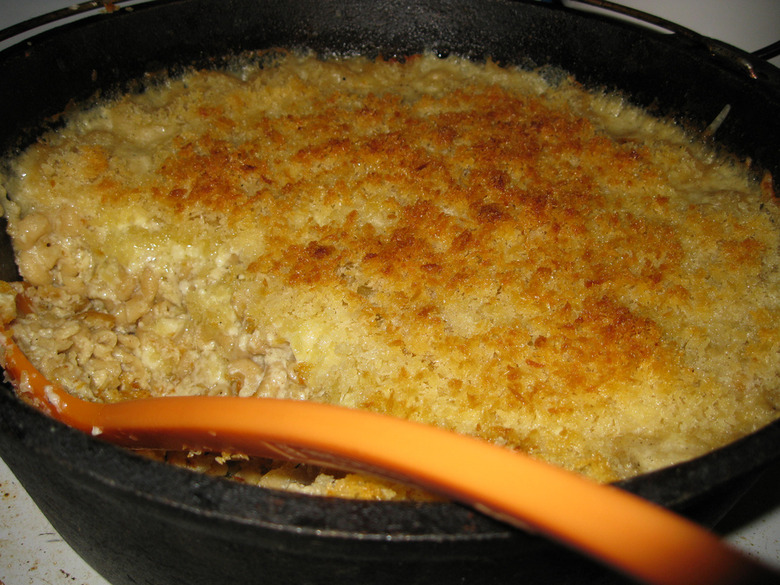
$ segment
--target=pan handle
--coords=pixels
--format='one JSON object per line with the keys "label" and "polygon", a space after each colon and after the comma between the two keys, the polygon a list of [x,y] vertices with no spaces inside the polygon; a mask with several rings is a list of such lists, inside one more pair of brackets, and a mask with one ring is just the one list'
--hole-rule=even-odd
{"label": "pan handle", "polygon": [[557,3],[568,8],[577,8],[573,5],[579,4],[596,8],[623,16],[656,27],[672,32],[691,39],[700,40],[706,38],[690,29],[674,22],[641,10],[630,7],[607,0],[557,0]]}
{"label": "pan handle", "polygon": [[[765,78],[769,77],[773,86],[780,87],[780,78],[776,74],[776,68],[767,61],[780,54],[780,41],[751,53],[743,51],[719,40],[707,37],[679,24],[640,10],[629,7],[607,0],[553,0],[553,2],[566,8],[577,10],[577,4],[598,9],[608,13],[625,17],[636,22],[662,29],[675,34],[679,38],[687,41],[704,49],[710,56],[718,59],[725,65],[752,79]],[[772,71],[766,71],[765,66],[770,66]]]}
{"label": "pan handle", "polygon": [[769,45],[753,52],[752,53],[753,56],[767,61],[771,59],[780,55],[780,41],[777,41]]}

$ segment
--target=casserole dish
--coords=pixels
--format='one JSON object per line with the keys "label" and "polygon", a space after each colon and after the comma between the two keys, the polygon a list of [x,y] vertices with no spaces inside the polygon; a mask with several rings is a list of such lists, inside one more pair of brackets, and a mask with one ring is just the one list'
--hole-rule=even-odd
{"label": "casserole dish", "polygon": [[[717,136],[730,149],[778,175],[778,83],[776,70],[735,50],[680,33],[670,37],[566,10],[561,6],[505,2],[426,2],[408,6],[401,2],[176,2],[153,3],[93,18],[44,35],[3,55],[0,72],[15,83],[4,85],[0,102],[7,113],[0,128],[4,150],[21,147],[35,138],[42,121],[57,115],[71,101],[83,101],[95,93],[128,89],[144,73],[212,63],[233,52],[275,46],[306,47],[323,52],[380,54],[398,56],[428,50],[530,65],[552,64],[572,72],[585,84],[619,89],[660,115],[676,115],[695,128],[704,129],[728,103],[732,111]],[[0,453],[66,540],[112,582],[195,583],[276,581],[287,582],[508,582],[512,580],[578,582],[617,579],[587,561],[538,539],[450,504],[395,504],[324,500],[230,484],[143,460],[54,423],[21,405],[6,388],[0,407]],[[732,496],[779,450],[776,423],[740,442],[698,460],[621,483],[624,488],[712,524]],[[14,278],[13,260],[6,245],[2,278]]]}

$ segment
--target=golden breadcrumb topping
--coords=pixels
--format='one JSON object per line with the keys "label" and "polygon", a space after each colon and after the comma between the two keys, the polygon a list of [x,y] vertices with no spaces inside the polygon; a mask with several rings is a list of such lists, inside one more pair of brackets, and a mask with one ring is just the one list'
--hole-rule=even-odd
{"label": "golden breadcrumb topping", "polygon": [[[32,310],[13,324],[17,341],[44,373],[84,398],[114,401],[137,395],[204,394],[301,398],[378,411],[478,436],[603,481],[625,478],[702,454],[775,420],[780,399],[779,212],[769,179],[755,180],[744,165],[691,140],[679,127],[652,118],[619,97],[587,92],[571,79],[451,58],[418,55],[403,62],[280,54],[230,71],[199,71],[76,114],[12,163],[6,182],[9,226]],[[383,485],[367,491],[392,498]]]}

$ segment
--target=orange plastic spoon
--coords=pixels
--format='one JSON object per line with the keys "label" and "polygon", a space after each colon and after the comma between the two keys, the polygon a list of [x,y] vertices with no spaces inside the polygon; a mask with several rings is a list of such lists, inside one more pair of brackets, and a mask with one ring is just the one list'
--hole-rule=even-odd
{"label": "orange plastic spoon", "polygon": [[129,447],[226,451],[272,456],[370,472],[416,484],[466,504],[509,523],[541,532],[646,583],[665,585],[717,585],[780,582],[778,575],[735,551],[712,534],[692,522],[615,487],[604,486],[510,450],[444,430],[378,414],[301,401],[228,397],[175,397],[143,399],[107,404],[88,402],[73,396],[49,381],[34,368],[6,331],[0,338],[2,363],[21,397],[54,418],[110,442]]}

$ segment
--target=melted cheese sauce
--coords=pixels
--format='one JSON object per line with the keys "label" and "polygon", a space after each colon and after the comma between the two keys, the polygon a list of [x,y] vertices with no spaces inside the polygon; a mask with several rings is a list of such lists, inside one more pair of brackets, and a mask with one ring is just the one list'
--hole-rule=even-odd
{"label": "melted cheese sauce", "polygon": [[46,137],[12,163],[6,181],[9,227],[34,311],[14,322],[17,341],[44,373],[82,396],[104,401],[149,394],[198,394],[293,397],[379,411],[479,436],[603,481],[627,477],[699,455],[775,420],[780,402],[778,212],[769,180],[755,182],[743,166],[691,141],[680,129],[641,112],[618,97],[588,93],[571,80],[554,83],[541,74],[451,58],[415,57],[405,63],[286,55],[228,72],[197,72],[72,116],[64,130]]}

